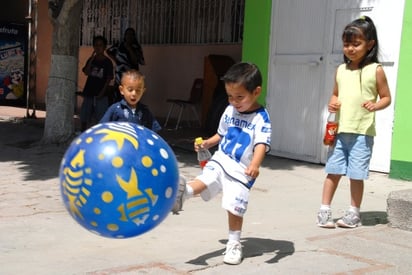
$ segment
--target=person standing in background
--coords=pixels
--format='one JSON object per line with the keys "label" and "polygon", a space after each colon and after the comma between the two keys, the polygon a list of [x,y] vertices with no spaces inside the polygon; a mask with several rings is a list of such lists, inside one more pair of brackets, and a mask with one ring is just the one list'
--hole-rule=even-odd
{"label": "person standing in background", "polygon": [[94,50],[92,54],[88,59],[82,70],[85,75],[87,75],[87,79],[83,91],[83,101],[80,113],[81,131],[85,131],[92,124],[93,114],[95,117],[96,121],[98,121],[102,118],[108,107],[108,89],[110,82],[113,78],[113,65],[111,60],[104,54],[107,44],[106,38],[102,36],[95,36],[93,39],[93,48]]}
{"label": "person standing in background", "polygon": [[107,54],[114,60],[116,65],[115,72],[115,88],[114,86],[115,93],[113,101],[116,102],[121,100],[121,96],[118,88],[121,83],[122,74],[130,69],[134,69],[139,71],[139,65],[145,65],[145,61],[142,48],[138,41],[135,30],[132,28],[127,28],[124,33],[123,41],[119,44],[115,44],[107,50]]}

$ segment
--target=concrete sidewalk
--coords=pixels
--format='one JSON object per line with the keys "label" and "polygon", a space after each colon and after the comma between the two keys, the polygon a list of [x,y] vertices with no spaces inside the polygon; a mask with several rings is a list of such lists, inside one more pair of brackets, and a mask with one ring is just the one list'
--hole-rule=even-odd
{"label": "concrete sidewalk", "polygon": [[[390,179],[386,174],[372,173],[366,182],[362,215],[363,226],[355,229],[320,229],[315,224],[316,214],[319,206],[324,175],[323,166],[270,156],[265,159],[260,175],[251,194],[251,201],[244,221],[243,240],[244,260],[239,266],[230,266],[222,263],[227,233],[227,216],[220,206],[220,196],[205,204],[199,197],[186,201],[181,215],[169,215],[162,224],[151,231],[137,237],[128,239],[109,239],[98,236],[82,228],[73,220],[65,209],[61,200],[58,177],[58,167],[66,148],[53,146],[44,147],[35,145],[35,141],[40,139],[43,131],[41,123],[23,119],[14,113],[1,105],[0,115],[0,274],[192,274],[412,274],[412,232],[391,228],[387,223],[386,207],[388,194],[395,190],[411,189],[412,183]],[[191,138],[182,135],[184,131],[166,134],[175,151],[181,173],[190,179],[200,172],[195,153],[184,148],[191,148]],[[349,205],[349,186],[346,177],[339,186],[332,206],[335,219],[339,218]]]}

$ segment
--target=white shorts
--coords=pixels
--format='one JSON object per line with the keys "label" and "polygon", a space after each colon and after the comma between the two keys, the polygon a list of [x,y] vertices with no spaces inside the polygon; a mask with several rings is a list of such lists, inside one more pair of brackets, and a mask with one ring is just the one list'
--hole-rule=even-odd
{"label": "white shorts", "polygon": [[238,181],[227,175],[220,166],[220,165],[213,161],[209,161],[203,170],[203,173],[196,178],[204,183],[207,187],[200,195],[203,200],[207,201],[214,197],[221,192],[223,193],[222,200],[222,208],[228,211],[237,216],[243,217],[247,209],[249,196],[249,189],[242,184]]}

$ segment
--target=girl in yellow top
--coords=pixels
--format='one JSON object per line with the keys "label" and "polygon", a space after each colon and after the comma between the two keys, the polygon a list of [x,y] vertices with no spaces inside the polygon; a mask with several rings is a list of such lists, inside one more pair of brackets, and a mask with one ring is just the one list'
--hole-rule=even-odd
{"label": "girl in yellow top", "polygon": [[391,97],[386,77],[383,68],[378,62],[378,40],[375,25],[369,17],[366,16],[355,20],[345,27],[342,35],[344,59],[345,63],[340,65],[337,70],[333,92],[328,105],[329,112],[337,112],[339,125],[336,143],[330,148],[327,162],[325,168],[327,175],[324,182],[321,205],[317,218],[318,227],[331,228],[335,227],[330,206],[339,182],[342,176],[346,175],[350,180],[351,204],[345,215],[336,222],[339,227],[352,228],[361,225],[360,210],[364,188],[364,180],[368,178],[370,160],[372,153],[373,141],[375,134],[375,111],[386,108],[391,102]]}

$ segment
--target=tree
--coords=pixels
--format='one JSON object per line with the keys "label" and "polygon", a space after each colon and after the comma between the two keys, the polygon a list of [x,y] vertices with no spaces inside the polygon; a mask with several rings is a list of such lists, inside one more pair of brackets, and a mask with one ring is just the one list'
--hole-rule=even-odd
{"label": "tree", "polygon": [[80,35],[80,29],[81,15],[83,4],[83,0],[49,0],[49,16],[52,22],[53,28],[51,66],[46,93],[46,116],[42,143],[64,144],[71,140],[74,130],[74,119],[73,121],[74,110],[75,94],[77,86],[78,62],[78,58]]}

